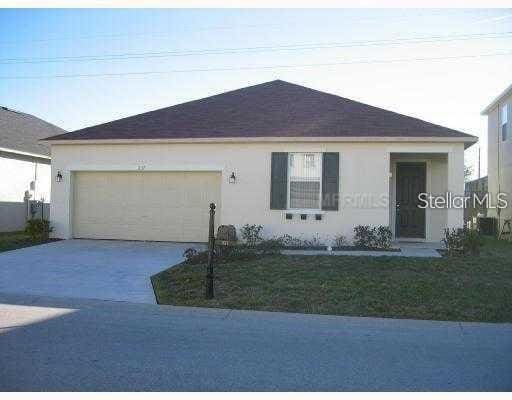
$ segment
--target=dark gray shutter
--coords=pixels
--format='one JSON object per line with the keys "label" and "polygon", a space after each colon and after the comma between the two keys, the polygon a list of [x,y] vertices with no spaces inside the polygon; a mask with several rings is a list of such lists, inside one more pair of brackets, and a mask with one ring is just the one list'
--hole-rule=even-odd
{"label": "dark gray shutter", "polygon": [[288,153],[280,152],[273,152],[271,156],[271,178],[270,201],[270,208],[281,210],[286,209],[287,205],[287,178],[288,174],[287,170],[288,166]]}
{"label": "dark gray shutter", "polygon": [[338,210],[339,186],[339,153],[323,153],[322,183],[322,210]]}

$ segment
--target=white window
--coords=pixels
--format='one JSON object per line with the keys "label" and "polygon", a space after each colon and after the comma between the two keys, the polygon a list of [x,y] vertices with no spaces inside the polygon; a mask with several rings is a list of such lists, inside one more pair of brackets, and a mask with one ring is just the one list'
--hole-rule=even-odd
{"label": "white window", "polygon": [[289,186],[288,209],[310,209],[317,210],[321,209],[321,192],[322,170],[322,160],[321,153],[289,153],[289,169],[288,184]]}
{"label": "white window", "polygon": [[501,127],[502,139],[503,141],[507,140],[508,133],[507,130],[508,117],[507,112],[507,106],[506,104],[502,106],[501,115]]}

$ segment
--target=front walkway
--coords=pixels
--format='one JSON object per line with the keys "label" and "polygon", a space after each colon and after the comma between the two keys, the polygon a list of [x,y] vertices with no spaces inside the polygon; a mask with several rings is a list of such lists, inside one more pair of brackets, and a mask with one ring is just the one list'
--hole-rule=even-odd
{"label": "front walkway", "polygon": [[408,242],[400,241],[394,243],[401,248],[401,252],[403,256],[408,257],[441,257],[441,254],[436,250],[440,249],[444,249],[445,246],[439,242]]}
{"label": "front walkway", "polygon": [[150,276],[183,260],[183,251],[189,247],[197,247],[197,245],[184,243],[99,240],[66,240],[0,253],[0,293],[9,293],[86,298],[135,302],[156,303],[150,280]]}
{"label": "front walkway", "polygon": [[0,391],[182,391],[379,391],[512,391],[512,324],[489,324],[344,317],[164,306],[103,301],[60,299],[29,296],[0,296],[0,350],[1,354]]}
{"label": "front walkway", "polygon": [[324,250],[285,250],[281,253],[288,255],[311,255],[356,256],[370,256],[374,257],[379,256],[414,257],[438,258],[441,257],[440,253],[436,250],[444,248],[441,243],[427,242],[408,242],[400,241],[391,243],[393,248],[399,248],[401,252],[393,251],[331,251],[331,252]]}

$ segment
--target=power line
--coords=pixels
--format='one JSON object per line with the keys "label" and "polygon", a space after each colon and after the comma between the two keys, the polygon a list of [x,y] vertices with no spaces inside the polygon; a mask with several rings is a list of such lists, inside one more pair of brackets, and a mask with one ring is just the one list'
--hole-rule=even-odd
{"label": "power line", "polygon": [[[167,36],[172,35],[177,32],[156,32],[120,32],[89,35],[73,36],[65,36],[50,38],[39,38],[23,39],[4,41],[0,41],[0,45],[5,44],[15,44],[29,42],[47,42],[71,40],[84,40],[106,38],[111,38],[113,39],[125,37],[144,36]],[[412,13],[407,9],[407,15],[402,14],[392,15],[387,15],[380,17],[361,17],[363,18],[350,17],[350,22],[366,22],[402,20],[409,23],[412,18],[420,18],[437,17],[441,15],[446,15],[446,10],[436,11],[431,9],[426,12]],[[282,24],[247,24],[243,25],[232,25],[201,27],[179,27],[176,31],[192,31],[197,32],[218,30],[254,29],[267,27],[282,28]],[[457,13],[472,13],[473,10],[456,9]]]}
{"label": "power line", "polygon": [[[121,33],[101,34],[93,35],[69,36],[50,38],[44,38],[24,40],[24,39],[9,41],[0,41],[0,44],[15,44],[27,42],[47,42],[71,40],[84,40],[106,38],[117,38],[139,36],[166,36],[174,34],[176,32],[133,32],[131,33]],[[275,27],[280,26],[277,24],[255,24],[251,25],[244,25],[222,26],[216,26],[200,28],[194,27],[190,27],[180,28],[179,31],[193,31],[197,32],[215,30],[231,30],[243,28],[248,28]]]}
{"label": "power line", "polygon": [[123,60],[151,58],[168,57],[233,54],[246,53],[253,53],[273,51],[299,51],[350,47],[383,46],[424,43],[432,43],[465,40],[490,39],[505,37],[511,35],[512,31],[507,32],[496,32],[476,34],[465,34],[403,38],[346,42],[336,42],[266,46],[213,49],[191,50],[174,50],[159,52],[127,53],[108,54],[73,56],[66,56],[39,58],[20,58],[0,59],[0,64],[30,64],[64,62],[116,61]]}
{"label": "power line", "polygon": [[322,67],[343,65],[360,64],[380,64],[410,62],[433,61],[463,59],[485,57],[512,55],[512,51],[505,52],[441,57],[421,58],[408,58],[380,60],[376,59],[372,60],[365,60],[347,61],[327,63],[299,64],[281,65],[259,66],[226,67],[214,68],[204,68],[175,70],[159,71],[140,71],[112,73],[76,74],[45,75],[23,76],[0,76],[0,79],[9,80],[40,79],[67,78],[105,77],[132,76],[159,74],[187,73],[194,72],[216,72],[235,71],[254,70],[277,69],[300,68]]}

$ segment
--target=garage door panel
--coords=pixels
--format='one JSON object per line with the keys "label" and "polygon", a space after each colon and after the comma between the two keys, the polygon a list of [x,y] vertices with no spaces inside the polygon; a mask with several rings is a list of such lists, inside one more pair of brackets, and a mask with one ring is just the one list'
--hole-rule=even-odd
{"label": "garage door panel", "polygon": [[185,241],[207,241],[209,216],[208,211],[210,202],[216,202],[220,215],[220,188],[221,178],[220,173],[212,172],[76,172],[74,176],[73,215],[73,237],[107,239]]}

